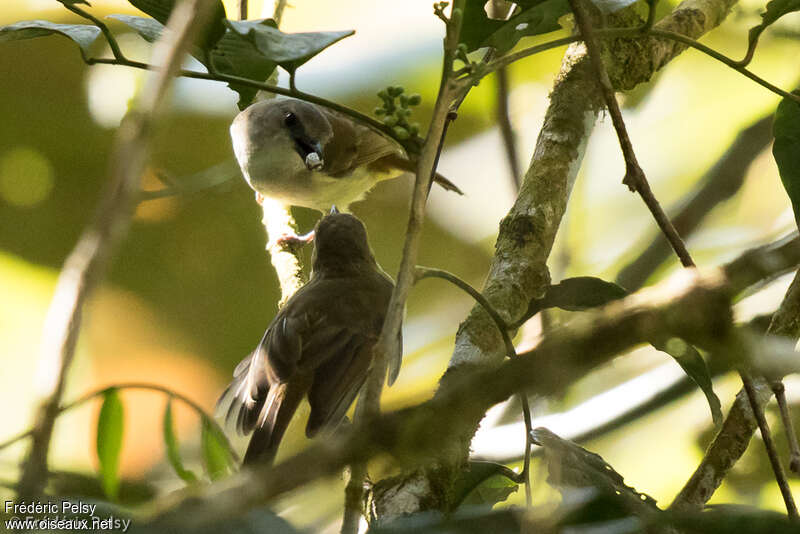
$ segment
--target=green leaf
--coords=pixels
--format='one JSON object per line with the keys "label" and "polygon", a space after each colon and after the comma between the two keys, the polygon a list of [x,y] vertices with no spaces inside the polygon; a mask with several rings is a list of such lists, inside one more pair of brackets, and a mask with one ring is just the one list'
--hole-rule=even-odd
{"label": "green leaf", "polygon": [[698,386],[704,394],[708,402],[714,424],[718,428],[722,427],[723,419],[720,401],[714,392],[709,370],[704,359],[696,348],[678,338],[672,338],[664,342],[655,341],[650,343],[657,349],[672,356],[685,372]]}
{"label": "green leaf", "polygon": [[[211,56],[214,66],[219,73],[246,78],[261,82],[267,80],[275,68],[277,63],[265,57],[251,43],[229,29],[211,52]],[[152,18],[123,15],[111,15],[109,16],[124,23],[135,31],[148,42],[153,42],[157,40],[163,31],[164,27],[160,22]],[[230,83],[229,87],[240,95],[238,105],[240,109],[246,108],[253,100],[258,90],[245,84]],[[207,67],[207,57],[202,51],[195,49],[191,54]]]}
{"label": "green leaf", "polygon": [[788,98],[784,98],[779,104],[776,111],[773,132],[775,140],[773,146],[773,155],[777,164],[781,180],[790,199],[794,211],[796,223],[800,226],[800,104]]}
{"label": "green leaf", "polygon": [[[215,0],[215,11],[212,19],[197,40],[198,46],[204,50],[212,50],[225,33],[224,21],[226,16],[224,6],[221,0]],[[170,14],[176,3],[176,0],[129,0],[129,3],[152,17],[163,25],[166,25]]]}
{"label": "green leaf", "polygon": [[42,20],[33,20],[29,21],[23,21],[10,25],[0,27],[0,42],[28,39],[57,34],[65,36],[75,42],[80,47],[82,58],[88,59],[89,48],[94,42],[100,33],[100,29],[94,25],[74,24],[58,24]]}
{"label": "green leaf", "polygon": [[544,297],[535,302],[537,310],[556,307],[569,311],[579,311],[594,307],[605,305],[609,302],[625,297],[628,293],[624,288],[612,282],[605,281],[599,278],[585,276],[564,279],[559,284],[551,285],[546,292]]}
{"label": "green leaf", "polygon": [[104,401],[98,418],[97,429],[96,449],[99,462],[99,472],[102,485],[107,496],[113,500],[117,499],[120,481],[118,473],[119,469],[119,461],[123,438],[124,422],[124,411],[122,403],[116,388],[111,388],[104,395]]}
{"label": "green leaf", "polygon": [[202,424],[201,437],[202,453],[206,472],[211,480],[216,480],[228,474],[233,463],[229,450],[227,440],[205,416],[203,416]]}
{"label": "green leaf", "polygon": [[197,476],[191,471],[184,468],[181,459],[176,437],[174,432],[172,410],[172,398],[170,397],[167,402],[163,418],[163,434],[168,460],[178,476],[185,481],[192,484],[198,480]]}
{"label": "green leaf", "polygon": [[496,48],[499,53],[504,53],[514,47],[522,37],[543,34],[559,29],[558,19],[570,12],[568,0],[538,0],[523,2],[518,2],[523,9],[506,21],[489,19],[484,8],[485,2],[480,0],[467,0],[464,12],[460,41],[467,45],[468,52],[482,47],[491,46]]}
{"label": "green leaf", "polygon": [[532,430],[533,440],[543,448],[545,461],[547,462],[549,475],[548,482],[563,492],[576,488],[594,488],[605,495],[618,496],[620,502],[629,514],[639,515],[659,511],[653,498],[626,485],[622,476],[618,473],[600,456],[581,447],[569,440],[565,440],[543,427]]}
{"label": "green leaf", "polygon": [[793,12],[800,11],[800,0],[772,0],[767,3],[765,12],[762,15],[762,22],[758,25],[750,29],[748,37],[748,48],[752,48],[764,30],[783,16]]}
{"label": "green leaf", "polygon": [[467,504],[483,505],[487,504],[491,506],[499,502],[505,501],[509,495],[517,490],[518,484],[505,477],[506,467],[497,463],[481,461],[470,461],[467,470],[463,472],[456,482],[452,491],[454,507],[459,507],[462,503]]}
{"label": "green leaf", "polygon": [[138,33],[142,38],[151,43],[157,41],[160,37],[164,29],[164,25],[152,18],[119,14],[111,14],[106,17],[122,22]]}
{"label": "green leaf", "polygon": [[293,72],[300,66],[331,45],[355,33],[354,30],[288,34],[278,30],[274,21],[270,19],[249,21],[238,21],[226,20],[227,26],[237,34],[251,43],[268,59],[278,64],[289,72]]}

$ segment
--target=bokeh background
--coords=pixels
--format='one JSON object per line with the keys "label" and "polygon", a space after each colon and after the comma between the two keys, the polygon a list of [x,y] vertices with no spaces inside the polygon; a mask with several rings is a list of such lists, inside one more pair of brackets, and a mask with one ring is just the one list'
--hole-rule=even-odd
{"label": "bokeh background", "polygon": [[[212,410],[236,363],[254,347],[276,310],[278,286],[264,249],[266,237],[252,193],[239,177],[212,188],[139,204],[130,233],[116,254],[108,278],[90,302],[66,399],[112,383],[143,381],[166,385]],[[0,44],[0,402],[4,405],[0,442],[30,426],[36,390],[37,359],[44,317],[60,267],[92,213],[107,178],[107,162],[116,127],[142,80],[142,72],[115,66],[85,67],[74,44],[60,36]],[[742,128],[773,111],[779,98],[708,57],[690,50],[671,63],[655,80],[624,97],[626,118],[638,156],[662,204],[673,209],[711,167]],[[401,85],[424,96],[415,118],[424,123],[437,90],[443,29],[427,1],[294,0],[285,13],[281,29],[287,32],[354,29],[357,33],[308,62],[298,73],[298,87],[368,112],[379,103],[375,93],[387,85]],[[489,77],[471,92],[451,130],[439,170],[466,191],[464,198],[438,191],[432,193],[419,262],[451,271],[480,287],[491,257],[498,223],[513,202],[515,190],[495,121],[497,81]],[[566,276],[591,275],[613,280],[621,267],[638,255],[654,234],[654,225],[642,203],[621,184],[623,164],[610,122],[603,116],[590,142],[550,264],[554,281]],[[701,393],[693,392],[619,430],[585,443],[625,476],[626,482],[666,505],[689,477],[711,435],[709,413]],[[221,83],[181,79],[173,87],[169,109],[160,121],[143,189],[163,188],[159,176],[189,184],[210,167],[233,160],[227,128],[236,112],[236,96]],[[790,231],[795,224],[769,149],[753,160],[740,193],[717,209],[687,242],[701,265],[714,265]],[[428,399],[447,364],[457,326],[471,307],[470,299],[444,283],[426,279],[411,295],[404,331],[405,359],[399,382],[384,395],[387,409]],[[582,380],[562,398],[536,401],[535,415],[562,414],[556,419],[540,419],[560,433],[593,423],[675,377],[679,368],[664,354],[642,348]],[[166,464],[160,428],[165,398],[152,392],[124,392],[126,426],[121,473],[143,492],[166,491],[182,485]],[[510,113],[523,169],[529,160],[564,49],[557,49],[519,62],[510,69]],[[399,265],[411,177],[381,184],[352,210],[365,221],[378,261],[392,275]],[[51,453],[53,469],[93,475],[96,404],[60,416]],[[295,524],[319,531],[338,528],[344,480],[336,477],[281,500],[276,509]],[[796,86],[800,20],[795,16],[767,31],[751,69],[780,87]],[[782,501],[770,479],[760,443],[755,444],[714,498],[714,502],[739,502],[780,509]],[[476,454],[515,462],[523,445],[517,409],[494,409],[475,445]],[[736,58],[744,53],[747,29],[757,22],[762,2],[746,0],[704,42]],[[0,25],[30,19],[83,23],[52,0],[2,2]],[[737,312],[743,319],[775,309],[789,281],[785,277],[738,304]],[[190,411],[177,410],[177,427],[186,463],[199,466],[199,424]],[[0,483],[12,483],[23,447],[19,445],[0,452]],[[95,15],[141,14],[123,0],[95,0],[91,9]],[[128,56],[146,61],[150,47],[131,32],[120,37]],[[715,388],[726,409],[739,385],[734,375],[716,379]],[[306,444],[301,423],[292,427],[280,455],[296,451]],[[539,467],[535,495],[539,502],[556,497],[544,484],[545,472]],[[310,229],[317,214],[298,210],[300,224]],[[661,278],[677,267],[671,258],[650,280]],[[253,19],[272,6],[251,2]],[[790,400],[800,391],[800,383],[787,381]],[[596,396],[623,384],[623,394]],[[128,28],[111,21],[112,30],[123,34]],[[99,39],[93,53],[109,54]],[[234,17],[234,3],[226,1],[229,16]],[[508,501],[521,503],[521,490]]]}

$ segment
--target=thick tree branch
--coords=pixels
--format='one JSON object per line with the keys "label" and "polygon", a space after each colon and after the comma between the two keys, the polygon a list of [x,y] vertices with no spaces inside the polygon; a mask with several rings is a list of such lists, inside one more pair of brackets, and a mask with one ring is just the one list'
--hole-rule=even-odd
{"label": "thick tree branch", "polygon": [[66,261],[57,283],[55,293],[45,321],[41,350],[40,375],[44,377],[39,408],[30,451],[24,464],[18,490],[21,499],[30,499],[40,494],[46,481],[48,452],[53,429],[69,369],[73,359],[80,326],[83,304],[102,279],[113,250],[127,232],[138,193],[140,177],[149,153],[148,143],[154,119],[171,81],[179,69],[185,53],[198,31],[211,19],[213,3],[205,0],[187,0],[177,5],[168,22],[169,31],[158,41],[154,53],[158,67],[149,77],[131,112],[126,117],[120,126],[111,160],[111,181],[101,200],[91,224],[84,232]]}

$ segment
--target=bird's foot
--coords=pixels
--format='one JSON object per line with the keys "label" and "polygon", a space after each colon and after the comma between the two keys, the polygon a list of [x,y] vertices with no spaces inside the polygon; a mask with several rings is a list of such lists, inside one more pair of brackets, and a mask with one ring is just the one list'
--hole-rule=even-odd
{"label": "bird's foot", "polygon": [[305,234],[301,235],[288,232],[279,235],[268,243],[267,248],[271,249],[273,247],[286,248],[295,247],[299,248],[313,241],[315,233],[313,230]]}

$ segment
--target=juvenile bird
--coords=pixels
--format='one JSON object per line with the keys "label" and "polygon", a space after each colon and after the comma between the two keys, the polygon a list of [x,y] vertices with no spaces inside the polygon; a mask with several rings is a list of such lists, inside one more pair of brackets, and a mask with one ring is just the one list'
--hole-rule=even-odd
{"label": "juvenile bird", "polygon": [[[282,437],[301,400],[307,395],[311,410],[305,433],[311,438],[321,429],[334,427],[340,423],[365,381],[373,362],[373,349],[380,333],[394,284],[378,265],[371,252],[363,224],[353,214],[333,213],[322,218],[317,225],[310,281],[293,295],[271,322],[257,348],[235,368],[233,380],[220,399],[220,405],[231,399],[226,416],[226,422],[235,421],[235,427],[242,434],[253,432],[243,463],[273,462]],[[389,385],[396,379],[400,366],[399,359],[389,364]],[[402,338],[398,336],[398,356],[402,351]]]}
{"label": "juvenile bird", "polygon": [[[350,204],[359,200],[378,182],[414,170],[414,164],[403,156],[402,148],[391,139],[343,115],[318,105],[291,98],[276,98],[255,103],[238,114],[230,128],[234,151],[244,176],[258,198],[268,197],[286,205],[303,206],[325,212],[334,204],[346,212]],[[440,175],[436,175],[435,181],[445,189],[461,193],[455,185]]]}

